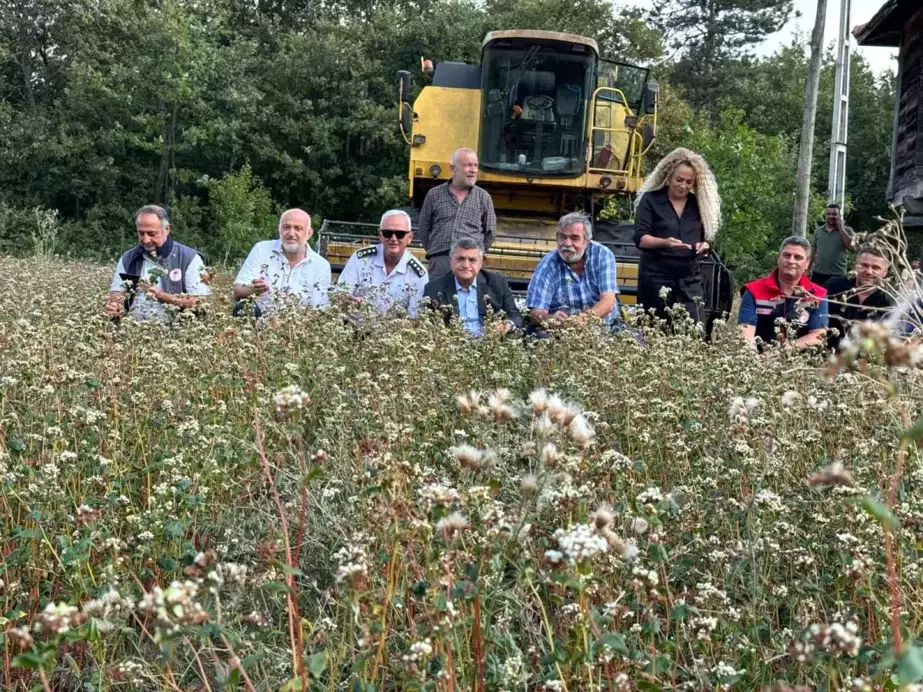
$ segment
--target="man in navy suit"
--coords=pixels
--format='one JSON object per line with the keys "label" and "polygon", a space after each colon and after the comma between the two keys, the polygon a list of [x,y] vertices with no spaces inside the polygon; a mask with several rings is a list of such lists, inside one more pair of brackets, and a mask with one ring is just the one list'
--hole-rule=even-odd
{"label": "man in navy suit", "polygon": [[500,275],[482,270],[484,253],[477,241],[469,238],[461,238],[452,245],[450,252],[450,264],[451,272],[429,282],[424,289],[424,299],[428,298],[432,307],[442,309],[446,316],[447,324],[456,315],[467,331],[475,336],[480,336],[484,330],[488,307],[494,312],[503,314],[504,320],[497,323],[495,328],[504,334],[522,328],[522,316],[515,303],[512,292],[506,279]]}

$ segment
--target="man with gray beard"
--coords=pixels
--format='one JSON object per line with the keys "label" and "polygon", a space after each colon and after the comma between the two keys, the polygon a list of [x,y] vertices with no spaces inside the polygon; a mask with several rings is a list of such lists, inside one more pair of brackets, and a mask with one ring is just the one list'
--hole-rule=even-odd
{"label": "man with gray beard", "polygon": [[571,318],[584,321],[591,312],[613,327],[619,324],[618,288],[616,278],[616,261],[613,252],[603,245],[592,240],[592,224],[588,216],[580,211],[564,215],[559,221],[556,230],[557,249],[546,255],[537,266],[529,283],[526,301],[533,323],[541,325],[550,319],[561,322]]}
{"label": "man with gray beard", "polygon": [[[254,314],[258,317],[268,309],[290,297],[297,298],[301,305],[312,307],[325,307],[329,302],[329,290],[331,282],[331,270],[329,262],[311,249],[309,241],[313,234],[310,215],[299,209],[290,209],[280,216],[278,239],[258,242],[249,253],[234,282],[234,296],[238,301],[254,296]],[[239,313],[242,305],[239,301],[235,308],[235,314]]]}

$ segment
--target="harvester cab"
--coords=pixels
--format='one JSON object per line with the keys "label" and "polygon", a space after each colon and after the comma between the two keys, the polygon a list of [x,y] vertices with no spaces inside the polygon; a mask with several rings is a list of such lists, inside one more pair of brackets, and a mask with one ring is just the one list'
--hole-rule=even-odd
{"label": "harvester cab", "polygon": [[[430,61],[423,61],[423,72],[432,72],[431,82],[419,90],[411,105],[415,78],[407,70],[397,73],[398,127],[409,148],[408,180],[411,218],[421,206],[428,191],[451,178],[449,163],[452,153],[463,146],[477,151],[480,165],[478,184],[491,194],[498,218],[498,237],[485,258],[485,268],[505,274],[514,289],[524,290],[540,258],[555,247],[555,222],[562,214],[582,208],[595,219],[595,239],[606,244],[616,253],[623,303],[636,302],[638,257],[631,222],[599,219],[611,213],[614,200],[622,197],[628,210],[630,198],[643,184],[643,159],[655,138],[658,112],[658,88],[642,67],[600,59],[597,43],[589,38],[557,32],[514,30],[491,32],[484,38],[481,65],[442,61],[432,70]],[[373,240],[374,226],[329,222],[320,230],[320,248],[337,271],[358,247]],[[703,265],[709,314],[730,310],[731,281],[720,263],[706,258]],[[422,248],[411,248],[422,259]]]}

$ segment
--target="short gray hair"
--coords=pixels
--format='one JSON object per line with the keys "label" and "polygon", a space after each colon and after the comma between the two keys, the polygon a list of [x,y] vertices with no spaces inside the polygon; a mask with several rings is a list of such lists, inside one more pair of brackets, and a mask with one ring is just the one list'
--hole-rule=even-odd
{"label": "short gray hair", "polygon": [[566,214],[559,219],[555,233],[560,233],[572,225],[577,224],[582,224],[584,228],[585,238],[587,241],[591,241],[593,237],[593,230],[592,223],[589,216],[586,213],[579,211]]}
{"label": "short gray hair", "polygon": [[383,226],[386,219],[393,217],[400,217],[406,220],[408,230],[412,230],[412,222],[408,213],[400,209],[392,209],[385,212],[382,216],[379,223],[379,229]]}
{"label": "short gray hair", "polygon": [[169,216],[166,209],[157,205],[145,205],[138,210],[135,215],[135,223],[137,224],[141,216],[151,214],[155,215],[159,221],[162,229],[168,229],[170,226]]}
{"label": "short gray hair", "polygon": [[804,237],[800,236],[789,236],[784,240],[780,246],[779,252],[781,253],[785,247],[794,245],[801,248],[810,254],[812,247],[811,243]]}
{"label": "short gray hair", "polygon": [[449,255],[450,257],[454,257],[457,250],[477,250],[480,257],[484,257],[484,251],[480,243],[471,238],[463,237],[465,238],[460,238],[452,243]]}
{"label": "short gray hair", "polygon": [[458,159],[461,154],[465,153],[469,153],[473,154],[477,157],[477,153],[471,148],[464,147],[456,150],[452,153],[450,160],[450,165],[454,166],[458,166]]}

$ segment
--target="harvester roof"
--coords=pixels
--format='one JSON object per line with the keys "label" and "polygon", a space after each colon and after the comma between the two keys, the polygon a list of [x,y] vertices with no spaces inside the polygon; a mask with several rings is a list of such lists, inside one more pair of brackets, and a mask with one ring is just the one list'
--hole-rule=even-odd
{"label": "harvester roof", "polygon": [[597,42],[593,39],[569,33],[534,30],[506,30],[504,31],[496,31],[488,33],[483,42],[482,48],[486,48],[493,42],[509,39],[524,39],[581,44],[590,47],[597,56],[599,51]]}

